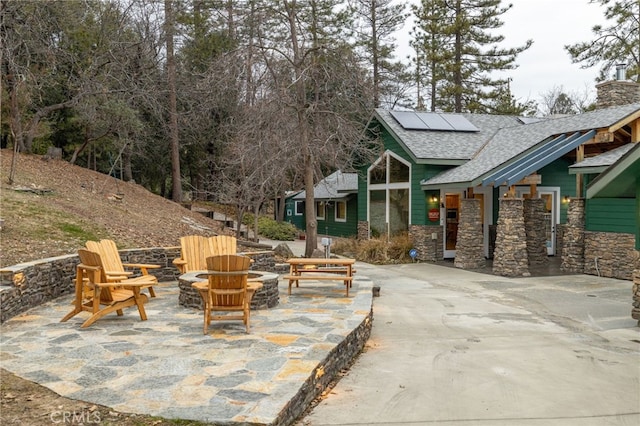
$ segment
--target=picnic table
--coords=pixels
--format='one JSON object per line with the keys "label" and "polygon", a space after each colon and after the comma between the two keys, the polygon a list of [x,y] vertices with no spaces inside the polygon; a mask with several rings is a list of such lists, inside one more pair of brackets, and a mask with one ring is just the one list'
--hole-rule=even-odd
{"label": "picnic table", "polygon": [[291,258],[286,261],[290,266],[289,274],[282,277],[288,280],[288,294],[290,295],[294,283],[299,288],[299,281],[304,280],[328,281],[330,280],[339,281],[343,281],[346,289],[346,296],[349,297],[349,289],[352,285],[354,271],[353,266],[355,263],[355,259],[345,258]]}

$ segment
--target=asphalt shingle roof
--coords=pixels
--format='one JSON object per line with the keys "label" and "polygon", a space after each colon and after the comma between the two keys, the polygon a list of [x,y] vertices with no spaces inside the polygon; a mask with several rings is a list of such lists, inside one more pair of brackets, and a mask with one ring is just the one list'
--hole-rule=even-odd
{"label": "asphalt shingle roof", "polygon": [[[345,197],[352,193],[357,192],[358,188],[358,178],[357,173],[344,173],[338,170],[325,178],[314,186],[314,198],[317,200],[323,200],[340,199]],[[302,191],[292,198],[296,200],[304,200],[306,196],[306,191]]]}
{"label": "asphalt shingle roof", "polygon": [[573,169],[584,168],[598,167],[609,166],[613,164],[619,160],[619,159],[636,145],[635,143],[630,143],[619,147],[615,149],[593,157],[587,158],[580,162],[570,166],[569,167]]}
{"label": "asphalt shingle roof", "polygon": [[[551,119],[525,125],[520,125],[498,129],[493,137],[485,143],[469,161],[459,166],[444,172],[428,180],[422,182],[423,185],[437,185],[457,183],[473,183],[488,173],[532,149],[543,145],[555,135],[566,134],[594,129],[606,128],[640,110],[640,104],[630,104],[585,113],[583,114]],[[452,131],[450,137],[466,137]],[[469,121],[474,121],[470,117]]]}
{"label": "asphalt shingle roof", "polygon": [[406,130],[392,117],[389,110],[376,109],[374,117],[390,132],[395,135],[397,140],[406,147],[408,153],[413,157],[415,162],[428,162],[428,160],[469,160],[501,128],[523,125],[516,116],[504,116],[481,114],[451,114],[463,116],[480,130],[479,132],[434,131],[416,130]]}

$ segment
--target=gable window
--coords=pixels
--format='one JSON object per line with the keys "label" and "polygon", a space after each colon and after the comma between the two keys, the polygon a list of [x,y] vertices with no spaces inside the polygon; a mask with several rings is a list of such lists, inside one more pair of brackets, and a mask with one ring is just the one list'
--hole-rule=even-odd
{"label": "gable window", "polygon": [[295,201],[295,214],[296,216],[300,216],[304,214],[305,207],[304,206],[304,201]]}
{"label": "gable window", "polygon": [[326,203],[323,201],[320,201],[316,202],[316,219],[319,220],[324,220],[325,218]]}
{"label": "gable window", "polygon": [[372,236],[387,235],[395,235],[408,231],[410,222],[410,209],[411,167],[409,162],[396,155],[392,151],[387,151],[368,169],[368,219]]}
{"label": "gable window", "polygon": [[347,216],[347,206],[346,201],[336,201],[335,204],[335,221],[338,222],[346,222]]}

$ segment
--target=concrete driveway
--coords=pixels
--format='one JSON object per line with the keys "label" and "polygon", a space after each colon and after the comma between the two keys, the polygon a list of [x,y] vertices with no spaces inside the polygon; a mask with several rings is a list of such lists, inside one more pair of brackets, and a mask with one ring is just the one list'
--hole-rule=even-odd
{"label": "concrete driveway", "polygon": [[358,273],[369,277],[382,288],[380,297],[374,299],[374,322],[372,335],[366,349],[347,374],[327,396],[299,425],[536,425],[640,425],[640,329],[631,317],[631,282],[583,275],[512,279],[427,264],[380,266],[357,264]]}

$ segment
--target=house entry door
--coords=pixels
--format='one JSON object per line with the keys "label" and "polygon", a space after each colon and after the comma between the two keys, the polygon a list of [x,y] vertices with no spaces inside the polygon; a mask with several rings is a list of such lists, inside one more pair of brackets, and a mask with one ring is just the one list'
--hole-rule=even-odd
{"label": "house entry door", "polygon": [[447,192],[441,193],[441,225],[443,226],[444,236],[444,247],[443,254],[444,258],[455,258],[460,213],[461,201],[463,195],[463,191],[457,191],[455,192]]}
{"label": "house entry door", "polygon": [[556,215],[556,209],[560,210],[558,201],[559,197],[559,190],[551,190],[545,191],[539,190],[539,197],[545,200],[545,230],[547,254],[551,256],[555,255],[556,247],[556,231],[559,214],[559,210]]}
{"label": "house entry door", "polygon": [[[560,214],[560,187],[537,187],[537,198],[542,198],[545,202],[545,229],[547,254],[551,256],[555,255],[556,249],[556,230]],[[530,198],[530,193],[529,188],[517,188],[517,196],[525,198]]]}

